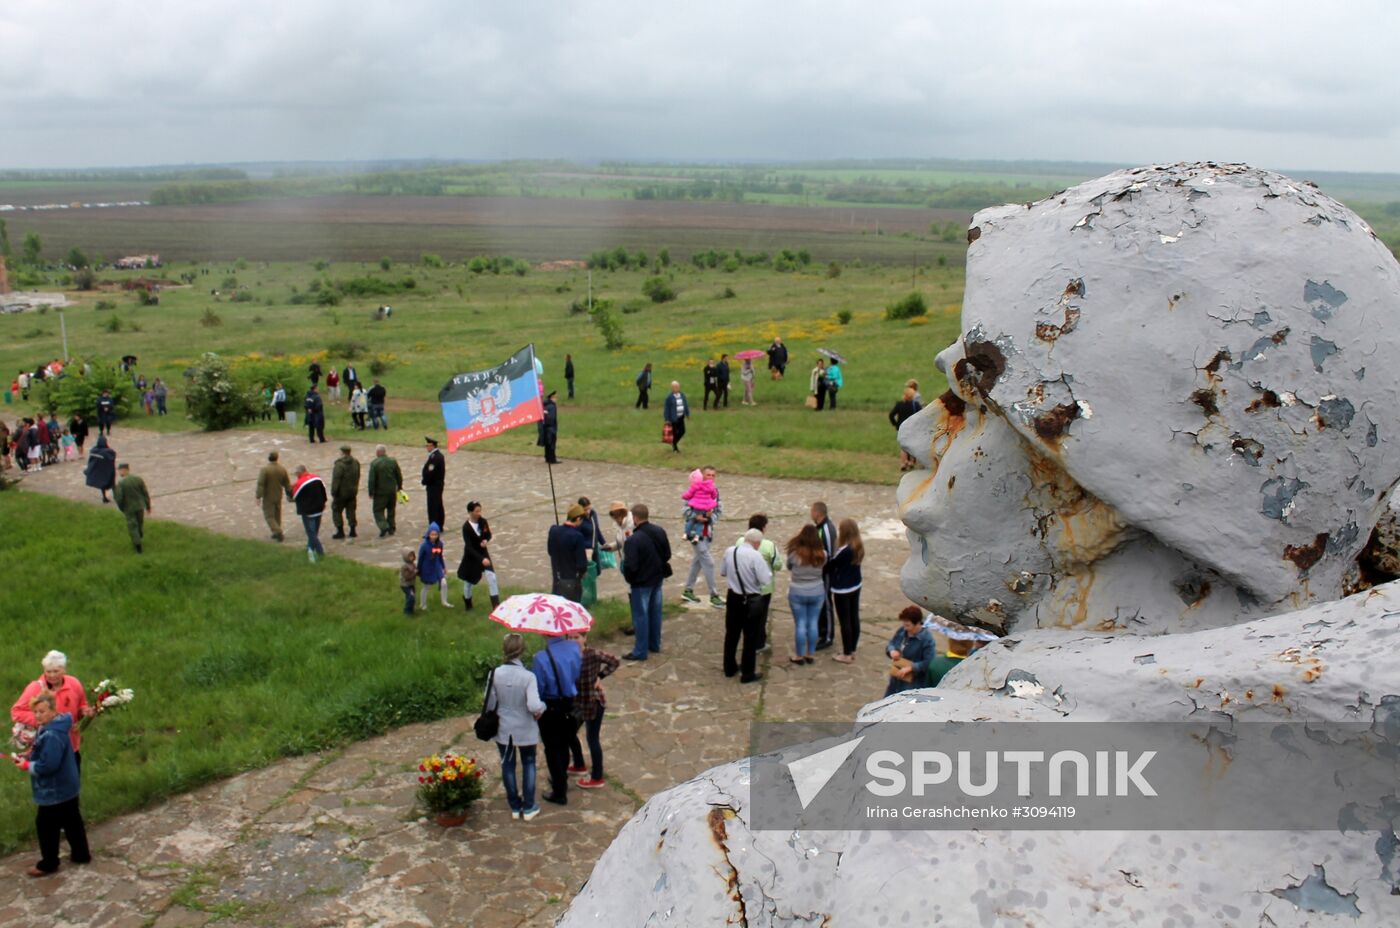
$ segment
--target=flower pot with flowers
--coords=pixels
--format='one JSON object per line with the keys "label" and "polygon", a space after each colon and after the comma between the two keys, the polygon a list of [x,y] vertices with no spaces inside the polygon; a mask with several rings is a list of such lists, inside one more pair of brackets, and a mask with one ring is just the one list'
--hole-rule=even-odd
{"label": "flower pot with flowers", "polygon": [[421,758],[418,768],[418,801],[425,810],[434,816],[436,822],[443,827],[453,827],[464,823],[469,806],[482,796],[484,773],[475,759],[450,752]]}

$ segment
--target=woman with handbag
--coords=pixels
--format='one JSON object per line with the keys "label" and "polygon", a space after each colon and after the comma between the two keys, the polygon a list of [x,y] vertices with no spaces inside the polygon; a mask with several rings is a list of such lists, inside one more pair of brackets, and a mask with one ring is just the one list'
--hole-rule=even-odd
{"label": "woman with handbag", "polygon": [[[492,671],[487,683],[482,715],[477,724],[477,734],[480,739],[490,729],[491,713],[496,716],[496,732],[482,740],[495,740],[501,760],[503,784],[513,819],[533,820],[540,810],[535,798],[537,749],[540,741],[538,720],[546,707],[540,696],[535,675],[523,666],[524,640],[520,633],[509,633],[502,640],[503,663]],[[517,753],[520,760],[521,776],[517,781],[516,760]]]}

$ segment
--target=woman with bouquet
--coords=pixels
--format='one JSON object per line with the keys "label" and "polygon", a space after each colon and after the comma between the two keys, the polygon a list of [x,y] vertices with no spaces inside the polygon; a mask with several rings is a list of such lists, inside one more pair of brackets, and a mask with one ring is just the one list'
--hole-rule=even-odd
{"label": "woman with bouquet", "polygon": [[57,714],[68,714],[75,721],[69,731],[69,736],[76,763],[80,770],[81,763],[79,754],[81,738],[77,720],[94,717],[96,709],[89,705],[85,689],[77,678],[66,673],[67,657],[61,652],[52,649],[41,661],[43,672],[40,678],[30,683],[11,709],[12,721],[19,727],[32,730],[38,728],[39,724],[30,705],[33,698],[41,693],[47,693],[53,696]]}

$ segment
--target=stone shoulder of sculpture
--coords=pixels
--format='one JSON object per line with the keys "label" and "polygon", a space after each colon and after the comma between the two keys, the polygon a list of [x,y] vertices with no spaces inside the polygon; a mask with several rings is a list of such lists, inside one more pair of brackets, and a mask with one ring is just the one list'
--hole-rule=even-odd
{"label": "stone shoulder of sculpture", "polygon": [[[1194,913],[1197,924],[1261,924],[1333,924],[1281,901],[1279,895],[1325,866],[1326,884],[1379,925],[1379,913],[1392,912],[1400,875],[1373,833],[1035,832],[768,832],[749,829],[749,759],[718,767],[647,802],[609,848],[560,925],[629,926],[662,923],[691,925],[736,924],[740,910],[750,924],[880,924],[926,924],[934,897],[949,924],[973,924],[990,905],[1025,910],[1030,925],[1097,924],[1086,912]],[[1391,583],[1340,601],[1226,628],[1147,638],[1039,630],[1008,638],[949,675],[937,690],[917,690],[872,703],[855,722],[1030,721],[1297,721],[1396,724],[1400,693],[1400,583]]]}

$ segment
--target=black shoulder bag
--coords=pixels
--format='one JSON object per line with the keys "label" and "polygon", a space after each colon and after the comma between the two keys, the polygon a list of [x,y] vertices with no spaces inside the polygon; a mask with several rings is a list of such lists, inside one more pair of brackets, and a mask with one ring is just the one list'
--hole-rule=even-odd
{"label": "black shoulder bag", "polygon": [[494,667],[488,677],[488,681],[483,702],[483,710],[474,723],[474,731],[478,740],[486,742],[494,740],[499,730],[499,714],[496,708],[487,708],[493,691],[494,677]]}
{"label": "black shoulder bag", "polygon": [[735,579],[740,588],[740,593],[744,600],[745,618],[751,620],[758,620],[763,618],[764,602],[764,595],[760,592],[747,592],[737,561],[738,544],[732,550],[732,561],[735,574]]}

